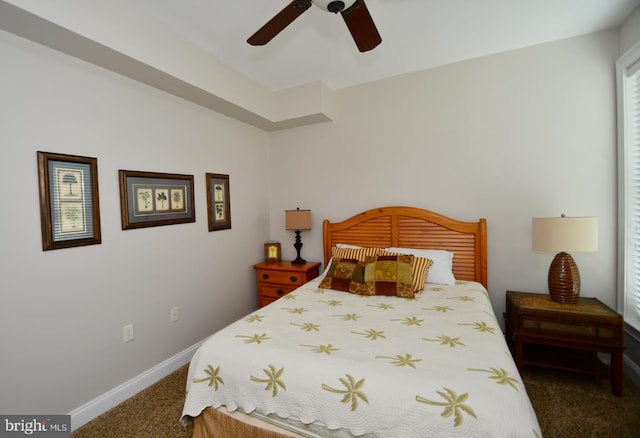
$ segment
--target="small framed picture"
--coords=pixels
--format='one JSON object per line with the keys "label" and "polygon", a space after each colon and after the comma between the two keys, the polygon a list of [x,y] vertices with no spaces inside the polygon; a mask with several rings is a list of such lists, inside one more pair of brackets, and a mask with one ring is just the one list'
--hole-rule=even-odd
{"label": "small framed picture", "polygon": [[264,244],[265,262],[270,263],[277,262],[281,262],[281,245],[279,242],[275,242],[269,241]]}
{"label": "small framed picture", "polygon": [[194,189],[194,179],[192,175],[119,170],[119,175],[121,210],[122,230],[192,222],[195,222]]}
{"label": "small framed picture", "polygon": [[208,227],[209,231],[214,231],[226,229],[231,229],[230,198],[229,179],[229,175],[209,173],[206,173],[206,180],[208,220]]}
{"label": "small framed picture", "polygon": [[101,244],[101,238],[98,187],[97,158],[85,157],[45,152],[37,152],[41,219],[41,226],[43,250],[49,250],[96,244]]}

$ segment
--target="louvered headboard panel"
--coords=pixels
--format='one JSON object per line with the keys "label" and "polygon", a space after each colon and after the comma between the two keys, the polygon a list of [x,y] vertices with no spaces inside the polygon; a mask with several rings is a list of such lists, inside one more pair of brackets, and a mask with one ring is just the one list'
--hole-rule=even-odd
{"label": "louvered headboard panel", "polygon": [[378,208],[366,211],[343,221],[334,223],[325,219],[323,223],[324,258],[325,265],[330,261],[332,247],[339,243],[370,247],[398,247],[447,250],[454,253],[453,270],[456,279],[477,281],[487,287],[487,262],[486,219],[482,218],[475,222],[458,221],[431,211],[417,208],[392,206]]}

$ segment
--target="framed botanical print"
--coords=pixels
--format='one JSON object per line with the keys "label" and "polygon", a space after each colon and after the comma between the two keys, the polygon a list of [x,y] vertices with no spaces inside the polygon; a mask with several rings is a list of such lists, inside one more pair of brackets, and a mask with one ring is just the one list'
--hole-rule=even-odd
{"label": "framed botanical print", "polygon": [[43,250],[49,250],[96,244],[101,244],[101,238],[98,187],[97,158],[86,157],[37,151],[42,239]]}
{"label": "framed botanical print", "polygon": [[206,173],[206,181],[208,220],[208,227],[209,231],[215,231],[231,228],[230,199],[229,180],[229,175],[210,173]]}
{"label": "framed botanical print", "polygon": [[192,222],[195,222],[194,189],[194,180],[192,175],[119,170],[119,176],[122,230]]}

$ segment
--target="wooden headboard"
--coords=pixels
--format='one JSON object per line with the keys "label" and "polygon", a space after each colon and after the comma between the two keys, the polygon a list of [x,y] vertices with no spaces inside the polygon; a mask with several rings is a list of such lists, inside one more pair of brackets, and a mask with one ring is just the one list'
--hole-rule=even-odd
{"label": "wooden headboard", "polygon": [[391,206],[368,210],[343,221],[333,223],[328,220],[323,220],[324,262],[326,266],[331,257],[332,247],[339,243],[370,247],[395,247],[448,250],[454,253],[453,270],[456,279],[476,281],[487,287],[487,238],[486,219],[482,218],[475,222],[461,222],[431,211],[412,207]]}

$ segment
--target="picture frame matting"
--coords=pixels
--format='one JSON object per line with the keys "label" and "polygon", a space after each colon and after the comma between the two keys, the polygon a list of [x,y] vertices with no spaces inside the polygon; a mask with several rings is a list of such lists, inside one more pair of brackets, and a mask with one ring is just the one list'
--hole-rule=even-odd
{"label": "picture frame matting", "polygon": [[119,178],[122,230],[195,222],[194,187],[194,175],[124,170],[119,170]]}
{"label": "picture frame matting", "polygon": [[210,232],[227,229],[231,229],[230,189],[229,186],[229,175],[225,174],[210,173],[206,173],[207,208],[208,214],[208,228]]}
{"label": "picture frame matting", "polygon": [[42,244],[43,251],[97,244],[101,243],[100,217],[98,183],[97,158],[39,151],[37,153]]}

